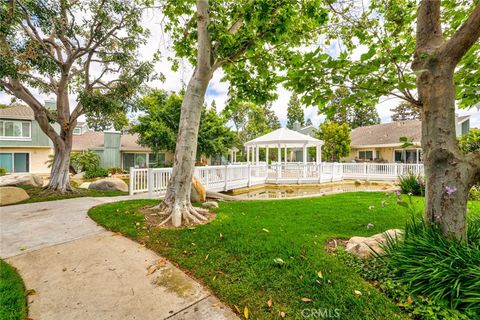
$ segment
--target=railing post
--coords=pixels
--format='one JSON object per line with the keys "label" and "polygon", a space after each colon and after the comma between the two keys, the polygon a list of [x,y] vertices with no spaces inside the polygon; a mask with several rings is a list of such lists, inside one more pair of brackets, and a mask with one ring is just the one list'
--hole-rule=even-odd
{"label": "railing post", "polygon": [[147,170],[147,182],[148,196],[149,198],[153,198],[153,193],[154,183],[153,172],[152,168],[149,167]]}
{"label": "railing post", "polygon": [[225,182],[224,187],[224,191],[227,191],[228,189],[228,165],[229,164],[225,165],[225,171],[224,176]]}
{"label": "railing post", "polygon": [[247,186],[250,187],[251,185],[251,165],[249,162],[248,167],[248,177]]}
{"label": "railing post", "polygon": [[205,187],[208,191],[209,185],[209,170],[208,166],[206,166],[206,170],[204,170],[206,175],[205,180]]}
{"label": "railing post", "polygon": [[394,165],[394,179],[396,180],[398,177],[398,165],[396,162]]}
{"label": "railing post", "polygon": [[135,176],[134,169],[133,167],[130,167],[129,174],[129,195],[133,195],[134,193]]}

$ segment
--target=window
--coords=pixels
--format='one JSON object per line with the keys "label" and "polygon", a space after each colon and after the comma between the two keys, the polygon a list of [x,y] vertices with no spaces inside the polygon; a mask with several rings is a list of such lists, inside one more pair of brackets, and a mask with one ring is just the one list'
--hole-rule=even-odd
{"label": "window", "polygon": [[142,153],[123,153],[123,170],[129,170],[130,167],[143,168],[147,167],[146,166],[146,154]]}
{"label": "window", "polygon": [[73,133],[75,135],[81,135],[81,128],[74,128]]}
{"label": "window", "polygon": [[361,160],[370,160],[370,161],[374,159],[373,150],[363,150],[358,152],[358,158]]}
{"label": "window", "polygon": [[0,167],[5,168],[7,172],[29,172],[30,162],[30,155],[27,153],[0,153]]}
{"label": "window", "polygon": [[15,139],[13,140],[22,139],[31,139],[31,122],[25,121],[18,121],[0,120],[0,138],[7,139]]}
{"label": "window", "polygon": [[395,150],[394,153],[394,159],[396,163],[410,163],[408,164],[417,163],[421,163],[422,161],[422,154],[421,149],[406,149],[402,150]]}
{"label": "window", "polygon": [[164,167],[165,165],[165,154],[163,153],[150,153],[149,156],[149,167],[154,168]]}

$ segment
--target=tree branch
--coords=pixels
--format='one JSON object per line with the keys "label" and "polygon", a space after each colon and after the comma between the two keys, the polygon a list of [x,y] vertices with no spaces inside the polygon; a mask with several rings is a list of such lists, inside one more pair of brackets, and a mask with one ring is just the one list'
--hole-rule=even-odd
{"label": "tree branch", "polygon": [[451,62],[451,66],[454,68],[466,53],[480,37],[480,1],[474,9],[467,19],[463,24],[452,37],[442,48],[440,54],[442,56],[447,60]]}

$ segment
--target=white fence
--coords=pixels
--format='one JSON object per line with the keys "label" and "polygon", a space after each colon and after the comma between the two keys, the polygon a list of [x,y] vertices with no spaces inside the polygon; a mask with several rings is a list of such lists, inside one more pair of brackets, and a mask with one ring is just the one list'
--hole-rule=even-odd
{"label": "white fence", "polygon": [[[282,164],[261,165],[241,164],[218,166],[203,166],[195,168],[194,174],[209,191],[224,191],[238,188],[267,183],[280,184],[305,183],[321,183],[354,179],[379,180],[395,180],[400,176],[411,173],[423,176],[423,164],[369,163],[323,163],[319,164],[313,163],[286,163]],[[158,194],[165,194],[170,177],[172,168],[145,169],[130,168],[130,183],[129,190],[131,194],[146,192]]]}

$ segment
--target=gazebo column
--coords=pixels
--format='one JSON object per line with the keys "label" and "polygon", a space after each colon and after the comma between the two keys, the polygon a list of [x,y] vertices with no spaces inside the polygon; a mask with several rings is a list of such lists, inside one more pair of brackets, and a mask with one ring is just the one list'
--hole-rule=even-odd
{"label": "gazebo column", "polygon": [[269,160],[269,147],[270,146],[266,145],[266,154],[265,158],[267,166],[268,168]]}
{"label": "gazebo column", "polygon": [[287,164],[287,145],[285,145],[284,148],[284,154],[285,160],[284,158],[285,164],[285,168]]}
{"label": "gazebo column", "polygon": [[250,162],[250,157],[249,155],[250,151],[250,147],[247,146],[246,151],[247,155],[246,160],[248,165]]}
{"label": "gazebo column", "polygon": [[259,148],[257,144],[256,147],[256,152],[255,150],[256,154],[256,164],[258,167],[259,163]]}
{"label": "gazebo column", "polygon": [[279,143],[277,146],[277,179],[280,178],[281,178],[281,146]]}
{"label": "gazebo column", "polygon": [[307,168],[307,147],[305,143],[303,146],[303,177],[306,178]]}

